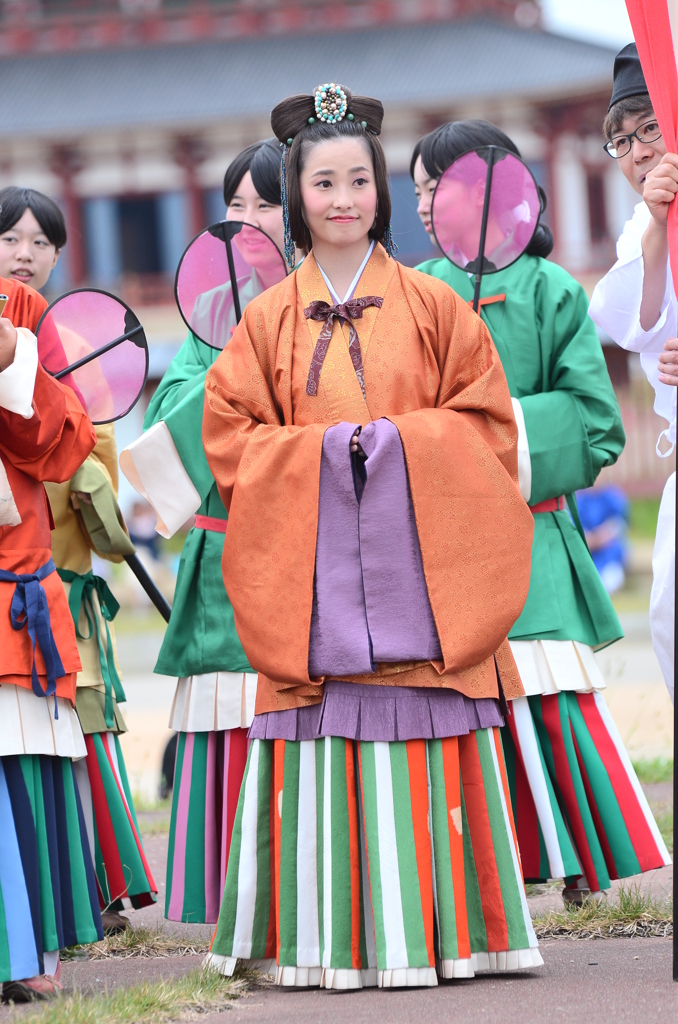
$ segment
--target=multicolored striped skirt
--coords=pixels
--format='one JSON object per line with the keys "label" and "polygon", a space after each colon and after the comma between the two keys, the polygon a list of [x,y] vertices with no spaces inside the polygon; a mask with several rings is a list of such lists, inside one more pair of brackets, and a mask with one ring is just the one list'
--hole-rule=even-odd
{"label": "multicolored striped skirt", "polygon": [[599,692],[568,692],[519,698],[510,702],[511,712],[502,733],[524,876],[527,881],[542,881],[552,878],[565,878],[568,885],[585,874],[591,892],[609,888],[611,879],[624,878],[672,863],[670,857],[605,700]]}
{"label": "multicolored striped skirt", "polygon": [[168,856],[165,915],[169,920],[193,923],[215,923],[218,917],[238,800],[247,758],[247,729],[238,729],[204,732],[178,732]]}
{"label": "multicolored striped skirt", "polygon": [[118,735],[111,732],[85,734],[87,757],[74,764],[81,794],[91,854],[96,870],[101,910],[117,911],[148,906],[157,900],[157,887],[148,864],[141,839]]}
{"label": "multicolored striped skirt", "polygon": [[318,985],[330,988],[437,984],[437,977],[472,977],[476,970],[532,967],[542,963],[527,907],[513,825],[499,729],[482,729],[456,738],[394,742],[355,741],[334,737],[305,741],[253,740],[239,801],[221,911],[208,963],[226,975],[234,971],[236,960],[275,960],[277,983],[284,985]]}
{"label": "multicolored striped skirt", "polygon": [[0,952],[0,981],[20,980],[44,973],[44,953],[77,944],[90,943],[103,938],[94,871],[90,855],[82,807],[70,758],[42,755],[0,756]]}

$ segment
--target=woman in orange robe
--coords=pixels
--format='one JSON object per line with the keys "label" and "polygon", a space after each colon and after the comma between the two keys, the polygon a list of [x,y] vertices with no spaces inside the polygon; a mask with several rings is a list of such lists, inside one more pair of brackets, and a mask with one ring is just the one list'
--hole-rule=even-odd
{"label": "woman in orange robe", "polygon": [[223,903],[209,962],[228,975],[238,960],[270,960],[279,984],[337,987],[437,985],[437,977],[471,977],[476,970],[531,967],[542,963],[525,902],[499,733],[504,697],[522,692],[506,637],[526,598],[533,522],[517,488],[517,433],[504,373],[486,327],[450,289],[390,258],[390,201],[379,135],[383,110],[379,102],[330,85],[280,103],[271,116],[274,132],[283,145],[290,238],[308,255],[297,271],[250,303],[231,341],[207,374],[203,434],[208,461],[230,516],[222,563],[240,640],[259,676],[252,742],[232,842]]}
{"label": "woman in orange robe", "polygon": [[39,363],[36,336],[0,319],[0,816],[4,837],[0,852],[0,894],[3,910],[0,932],[0,974],[4,998],[22,1001],[53,995],[59,986],[59,948],[102,938],[95,877],[71,758],[85,755],[86,749],[74,706],[77,674],[81,667],[68,603],[51,557],[51,515],[42,481],[68,479],[97,442],[92,426],[72,390],[50,377]]}

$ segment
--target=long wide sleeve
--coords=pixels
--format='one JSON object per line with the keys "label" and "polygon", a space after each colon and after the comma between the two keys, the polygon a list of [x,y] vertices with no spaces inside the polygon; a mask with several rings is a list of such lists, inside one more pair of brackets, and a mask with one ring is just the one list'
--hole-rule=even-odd
{"label": "long wide sleeve", "polygon": [[602,468],[615,463],[624,446],[625,438],[620,412],[594,326],[587,313],[587,300],[584,292],[574,280],[562,272],[555,281],[552,274],[538,291],[536,312],[541,324],[548,327],[550,358],[543,371],[548,375],[543,392],[519,398],[525,423],[531,466],[531,485],[529,504],[534,505],[544,500],[592,486]]}
{"label": "long wide sleeve", "polygon": [[214,487],[214,480],[205,456],[202,440],[205,374],[218,353],[197,339],[191,333],[174,359],[154,395],[144,418],[144,434],[121,454],[121,468],[132,484],[153,505],[158,517],[157,531],[166,537],[172,536],[207,500]]}

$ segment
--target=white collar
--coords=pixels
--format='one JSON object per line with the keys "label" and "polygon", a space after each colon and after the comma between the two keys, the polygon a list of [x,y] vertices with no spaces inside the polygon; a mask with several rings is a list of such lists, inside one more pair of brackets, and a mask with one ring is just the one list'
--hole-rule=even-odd
{"label": "white collar", "polygon": [[340,304],[348,302],[353,296],[363,272],[375,246],[375,241],[372,240],[368,251],[347,291],[346,295],[343,300],[339,298],[335,290],[328,277],[316,259],[317,265],[330,292],[330,294],[335,304]]}

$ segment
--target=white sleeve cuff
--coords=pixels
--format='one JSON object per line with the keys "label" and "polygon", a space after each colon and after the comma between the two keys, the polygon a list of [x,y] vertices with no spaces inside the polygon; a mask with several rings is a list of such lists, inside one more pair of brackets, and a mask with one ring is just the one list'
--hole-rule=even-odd
{"label": "white sleeve cuff", "polygon": [[151,504],[157,515],[156,531],[165,538],[171,537],[199,508],[202,503],[200,496],[183,465],[169,430],[164,421],[160,421],[120,453],[120,468],[135,489]]}
{"label": "white sleeve cuff", "polygon": [[18,415],[27,420],[33,417],[33,407],[32,403],[38,364],[37,341],[35,335],[25,328],[17,328],[17,342],[14,360],[4,371],[0,372],[0,407]]}
{"label": "white sleeve cuff", "polygon": [[514,415],[518,429],[518,464],[519,486],[520,492],[526,502],[529,502],[531,494],[531,461],[526,427],[522,407],[518,399],[512,398]]}

